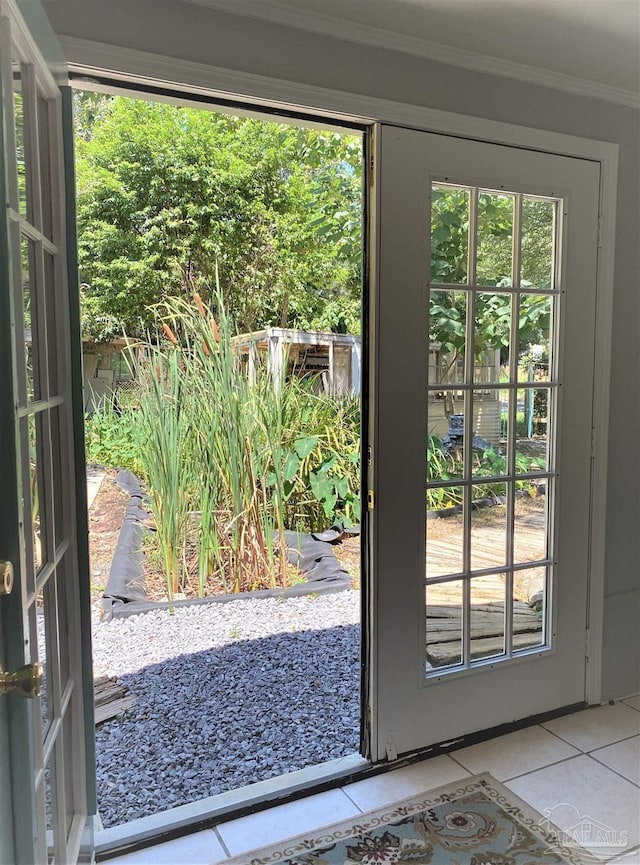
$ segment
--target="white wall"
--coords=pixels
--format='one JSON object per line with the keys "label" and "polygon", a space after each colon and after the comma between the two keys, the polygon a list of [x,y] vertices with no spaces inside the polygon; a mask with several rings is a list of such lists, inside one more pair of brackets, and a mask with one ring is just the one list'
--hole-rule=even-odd
{"label": "white wall", "polygon": [[169,0],[43,0],[56,33],[147,51],[182,59],[309,84],[616,143],[620,146],[611,396],[603,676],[605,699],[640,691],[640,393],[638,382],[640,363],[640,114],[633,109],[492,75],[477,73],[393,51],[378,49]]}

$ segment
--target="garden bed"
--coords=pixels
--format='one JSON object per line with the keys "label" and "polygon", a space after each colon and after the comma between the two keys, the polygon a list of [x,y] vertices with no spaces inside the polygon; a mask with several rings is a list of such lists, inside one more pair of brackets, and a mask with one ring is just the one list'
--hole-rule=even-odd
{"label": "garden bed", "polygon": [[131,496],[124,516],[103,598],[103,608],[107,618],[135,615],[154,609],[173,608],[194,604],[219,603],[250,597],[256,598],[285,597],[341,591],[351,587],[352,579],[348,571],[342,568],[330,543],[312,535],[285,531],[288,572],[291,576],[291,585],[232,594],[221,593],[199,598],[194,592],[191,597],[184,596],[168,601],[164,592],[166,581],[160,561],[144,554],[145,537],[149,534],[152,521],[146,507],[146,497],[137,478],[129,472],[120,472],[116,479],[117,485]]}

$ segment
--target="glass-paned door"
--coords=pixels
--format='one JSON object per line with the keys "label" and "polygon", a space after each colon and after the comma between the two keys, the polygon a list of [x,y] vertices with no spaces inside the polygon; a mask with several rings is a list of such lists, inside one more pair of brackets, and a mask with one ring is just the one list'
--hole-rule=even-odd
{"label": "glass-paned door", "polygon": [[382,126],[381,145],[377,443],[375,464],[377,560],[378,757],[413,750],[585,700],[585,657],[599,165],[584,160]]}
{"label": "glass-paned door", "polygon": [[[5,214],[0,232],[0,339],[2,366],[0,385],[0,442],[3,462],[2,517],[0,535],[0,574],[13,570],[13,580],[0,581],[0,729],[0,798],[3,802],[0,832],[0,858],[3,863],[74,863],[78,861],[87,814],[85,747],[85,694],[82,684],[79,590],[71,394],[70,344],[80,336],[70,332],[65,249],[65,216],[61,92],[17,6],[12,0],[0,0],[2,147],[1,191]],[[24,666],[22,679],[10,676]]]}

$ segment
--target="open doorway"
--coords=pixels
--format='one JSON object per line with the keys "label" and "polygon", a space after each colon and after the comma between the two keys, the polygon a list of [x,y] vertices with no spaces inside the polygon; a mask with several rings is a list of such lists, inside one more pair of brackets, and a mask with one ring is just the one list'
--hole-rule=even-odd
{"label": "open doorway", "polygon": [[362,752],[361,712],[360,471],[362,408],[363,135],[360,131],[209,106],[197,108],[163,100],[75,90],[75,121],[87,459],[96,492],[89,511],[93,613],[98,808],[104,828]]}

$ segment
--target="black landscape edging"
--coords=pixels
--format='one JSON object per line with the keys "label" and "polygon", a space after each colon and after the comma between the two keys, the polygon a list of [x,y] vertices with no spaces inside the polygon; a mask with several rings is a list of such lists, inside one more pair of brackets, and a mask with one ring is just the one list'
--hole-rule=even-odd
{"label": "black landscape edging", "polygon": [[[506,505],[507,501],[507,496],[493,496],[471,501],[471,510],[478,510],[499,505]],[[427,520],[439,518],[448,518],[462,513],[463,507],[461,504],[439,510],[431,510],[427,511]],[[534,498],[528,490],[515,490],[515,498]],[[546,486],[542,484],[536,487],[537,491],[536,496],[546,495]]]}
{"label": "black landscape edging", "polygon": [[[182,599],[169,602],[154,602],[147,600],[143,566],[142,539],[149,529],[143,522],[151,517],[143,504],[149,499],[143,491],[139,480],[129,471],[120,470],[116,478],[117,485],[130,494],[130,502],[127,508],[113,558],[102,602],[106,619],[127,617],[155,610],[213,603],[220,603],[249,598],[294,597],[312,594],[326,594],[351,588],[351,575],[341,567],[329,542],[313,535],[287,531],[285,535],[288,561],[298,567],[305,581],[286,588],[260,590],[206,598]],[[325,535],[333,534],[330,529]]]}

